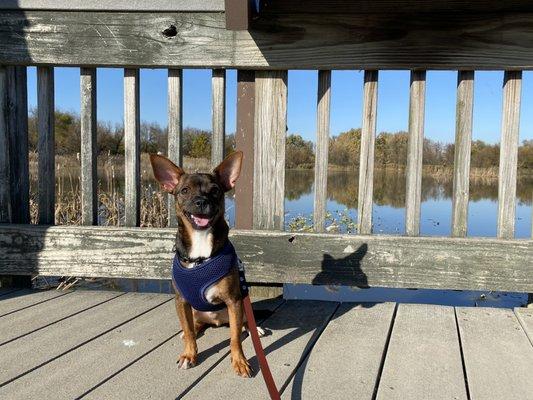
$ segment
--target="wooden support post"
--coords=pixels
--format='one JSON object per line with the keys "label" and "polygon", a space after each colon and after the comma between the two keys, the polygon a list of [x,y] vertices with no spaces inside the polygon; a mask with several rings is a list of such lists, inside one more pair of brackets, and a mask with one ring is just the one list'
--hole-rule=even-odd
{"label": "wooden support post", "polygon": [[469,179],[471,152],[471,144],[473,112],[474,71],[459,71],[457,85],[456,120],[454,160],[453,195],[452,206],[452,237],[465,237],[467,233],[467,225],[469,194]]}
{"label": "wooden support post", "polygon": [[502,126],[500,150],[498,197],[498,214],[497,237],[504,239],[510,239],[514,237],[515,223],[516,194],[517,174],[517,164],[519,133],[519,121],[522,75],[522,71],[506,71],[504,76],[503,89],[503,103]]}
{"label": "wooden support post", "polygon": [[39,224],[52,225],[55,223],[55,153],[54,116],[55,112],[54,91],[54,71],[53,67],[37,67],[37,74],[38,121],[38,188],[39,192],[38,197],[38,220]]}
{"label": "wooden support post", "polygon": [[98,225],[98,204],[97,181],[97,75],[96,68],[80,68],[81,125],[81,178],[82,220],[82,225]]}
{"label": "wooden support post", "polygon": [[328,155],[330,123],[331,85],[331,71],[327,70],[319,70],[318,75],[317,117],[317,131],[315,161],[315,180],[314,203],[314,230],[318,232],[323,232],[325,228],[327,193]]}
{"label": "wooden support post", "polygon": [[225,0],[225,6],[226,28],[228,30],[248,30],[251,16],[251,0]]}
{"label": "wooden support post", "polygon": [[263,229],[284,230],[284,196],[285,174],[285,146],[287,123],[287,71],[256,71],[255,88],[256,86],[255,101],[254,173],[254,229]]}
{"label": "wooden support post", "polygon": [[237,182],[235,189],[235,227],[238,229],[253,229],[253,200],[254,178],[254,131],[255,87],[255,71],[238,70],[237,75],[237,115],[235,140],[237,149],[243,151],[244,155],[240,178]]}
{"label": "wooden support post", "polygon": [[16,66],[12,67],[7,67],[7,83],[8,87],[7,116],[7,123],[9,147],[10,169],[11,218],[11,223],[30,223],[29,195],[28,119],[27,92],[27,74],[26,67]]}
{"label": "wooden support post", "polygon": [[8,106],[7,91],[7,72],[6,67],[0,65],[0,223],[6,223],[10,222],[11,214],[10,178],[9,157],[9,149],[7,111]]}
{"label": "wooden support post", "polygon": [[410,236],[418,236],[420,231],[420,217],[421,189],[424,124],[425,92],[425,87],[426,71],[411,71],[409,115],[409,132],[407,162],[406,205],[406,234]]}
{"label": "wooden support post", "polygon": [[[183,145],[182,128],[183,121],[182,114],[182,69],[168,69],[168,155],[169,159],[179,166],[183,167],[183,153],[182,149]],[[168,195],[168,226],[173,227],[177,226],[177,222],[175,206],[175,199],[173,195]]]}
{"label": "wooden support post", "polygon": [[372,70],[365,71],[364,80],[363,117],[361,133],[361,147],[359,172],[358,211],[358,234],[372,234],[373,183],[374,155],[377,114],[378,76],[378,71]]}
{"label": "wooden support post", "polygon": [[211,153],[211,165],[213,169],[224,159],[225,134],[225,98],[226,78],[226,74],[225,70],[215,69],[212,72],[212,130]]}
{"label": "wooden support post", "polygon": [[140,226],[140,120],[139,97],[139,69],[124,69],[124,110],[125,176],[125,226]]}

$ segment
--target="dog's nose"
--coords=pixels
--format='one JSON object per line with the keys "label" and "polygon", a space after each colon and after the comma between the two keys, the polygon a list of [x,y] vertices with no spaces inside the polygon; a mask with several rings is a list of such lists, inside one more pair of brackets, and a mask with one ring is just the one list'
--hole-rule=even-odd
{"label": "dog's nose", "polygon": [[201,209],[203,209],[205,207],[206,203],[206,199],[202,197],[197,197],[194,201],[195,206]]}

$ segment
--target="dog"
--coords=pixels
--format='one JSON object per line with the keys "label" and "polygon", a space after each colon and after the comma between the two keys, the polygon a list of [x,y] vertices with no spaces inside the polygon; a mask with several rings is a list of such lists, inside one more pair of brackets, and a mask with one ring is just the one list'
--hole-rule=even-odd
{"label": "dog", "polygon": [[[173,266],[181,273],[187,273],[187,269],[198,268],[202,263],[227,249],[229,227],[224,218],[225,206],[225,193],[233,189],[240,174],[243,156],[241,150],[228,155],[211,173],[187,173],[164,156],[152,154],[150,159],[155,178],[160,184],[163,190],[174,196],[178,227],[175,246],[176,254],[174,263],[179,262],[179,267]],[[202,298],[213,306],[222,309],[215,311],[203,311],[195,309],[185,298],[187,287],[179,288],[174,275],[173,284],[176,295],[176,309],[182,329],[182,338],[184,342],[184,349],[177,362],[180,369],[187,369],[197,364],[197,335],[208,325],[218,326],[229,323],[230,331],[231,364],[236,374],[243,377],[251,377],[251,368],[242,350],[241,337],[244,321],[244,313],[239,272],[237,266],[232,266],[228,273],[205,289]]]}

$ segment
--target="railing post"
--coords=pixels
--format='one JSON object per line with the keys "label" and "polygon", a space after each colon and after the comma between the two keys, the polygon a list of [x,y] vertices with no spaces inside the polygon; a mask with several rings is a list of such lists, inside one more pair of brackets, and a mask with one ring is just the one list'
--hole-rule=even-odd
{"label": "railing post", "polygon": [[469,182],[473,111],[474,71],[459,71],[457,85],[456,119],[454,161],[453,193],[452,204],[452,237],[465,237],[467,233],[468,203],[469,201]]}
{"label": "railing post", "polygon": [[421,192],[422,165],[424,130],[425,87],[426,71],[411,71],[410,95],[409,112],[409,130],[407,162],[406,203],[406,234],[410,236],[418,236],[420,232],[420,214]]}
{"label": "railing post", "polygon": [[97,75],[96,68],[81,68],[80,73],[81,121],[81,173],[82,225],[98,225],[98,204],[97,181]]}
{"label": "railing post", "polygon": [[54,116],[55,111],[54,100],[54,71],[53,67],[37,67],[37,74],[38,122],[38,181],[39,199],[38,220],[39,224],[53,225],[55,221],[55,159]]}
{"label": "railing post", "polygon": [[254,140],[255,134],[254,130],[255,102],[255,71],[238,70],[237,75],[237,118],[235,139],[236,143],[236,148],[244,152],[243,163],[241,169],[241,175],[235,187],[235,227],[238,229],[253,229],[253,218],[254,210],[253,205],[254,171]]}
{"label": "railing post", "polygon": [[314,220],[314,229],[318,232],[323,232],[325,228],[327,193],[328,154],[330,127],[331,82],[331,71],[327,70],[319,70],[318,75],[317,117],[317,135],[316,140],[315,163]]}
{"label": "railing post", "polygon": [[0,65],[0,223],[10,223],[11,213],[10,179],[9,156],[8,123],[7,120],[7,72],[6,67]]}
{"label": "railing post", "polygon": [[140,226],[140,120],[139,97],[139,69],[124,69],[124,127],[125,159],[125,226]]}
{"label": "railing post", "polygon": [[358,212],[358,234],[372,234],[373,185],[374,157],[377,114],[378,76],[378,71],[370,71],[365,71],[364,78],[364,90],[363,117],[361,133],[361,147],[359,171]]}
{"label": "railing post", "polygon": [[221,69],[214,69],[212,72],[212,131],[211,154],[211,165],[213,169],[224,159],[225,136],[225,102],[226,80],[226,71]]}
{"label": "railing post", "polygon": [[270,229],[284,230],[284,197],[285,175],[285,145],[287,125],[287,71],[256,71],[255,116],[254,123],[255,127],[254,184],[254,229]]}
{"label": "railing post", "polygon": [[[168,69],[168,155],[169,159],[177,165],[183,167],[183,154],[182,150],[183,144],[183,133],[182,126],[183,122],[182,113],[182,78],[183,74],[181,69]],[[168,227],[175,227],[177,224],[175,205],[175,199],[173,195],[168,195]]]}

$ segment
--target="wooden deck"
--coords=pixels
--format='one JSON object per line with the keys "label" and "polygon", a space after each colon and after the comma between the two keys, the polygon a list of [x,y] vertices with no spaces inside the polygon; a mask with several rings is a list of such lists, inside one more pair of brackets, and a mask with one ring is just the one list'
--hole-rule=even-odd
{"label": "wooden deck", "polygon": [[[533,309],[458,308],[428,305],[383,303],[379,304],[363,304],[269,299],[254,302],[262,326],[271,333],[262,340],[275,379],[285,399],[503,399],[533,400]],[[178,371],[175,362],[181,347],[178,324],[171,295],[86,291],[60,292],[0,289],[0,399],[69,399],[80,398],[103,399],[234,399],[238,398],[267,399],[267,393],[260,373],[250,379],[237,378],[231,371],[228,354],[228,328],[208,329],[198,342],[200,364],[191,370]],[[257,365],[250,340],[244,339],[243,346],[256,371]]]}

